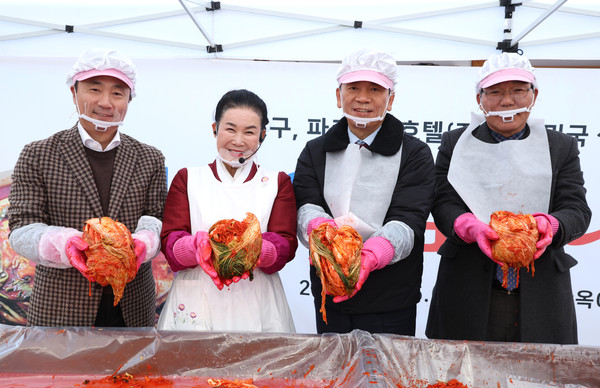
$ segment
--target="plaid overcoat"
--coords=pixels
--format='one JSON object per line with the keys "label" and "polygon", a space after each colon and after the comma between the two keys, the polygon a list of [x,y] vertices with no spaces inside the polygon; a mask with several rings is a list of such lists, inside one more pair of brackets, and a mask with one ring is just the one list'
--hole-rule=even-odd
{"label": "plaid overcoat", "polygon": [[[103,214],[100,198],[78,129],[75,127],[59,132],[46,139],[30,143],[24,147],[15,166],[9,201],[9,226],[12,231],[29,224],[36,223],[82,229],[86,220],[96,217],[106,216],[124,223],[130,231],[134,231],[141,216],[146,215],[162,219],[166,194],[166,173],[163,154],[158,150],[121,133],[121,142],[117,149],[114,164],[108,214]],[[28,311],[28,324],[34,326],[93,326],[102,293],[102,287],[97,283],[91,283],[74,268],[60,269],[36,265],[34,284]],[[127,326],[154,326],[156,301],[155,284],[150,263],[144,263],[134,280],[126,285],[120,305]]]}

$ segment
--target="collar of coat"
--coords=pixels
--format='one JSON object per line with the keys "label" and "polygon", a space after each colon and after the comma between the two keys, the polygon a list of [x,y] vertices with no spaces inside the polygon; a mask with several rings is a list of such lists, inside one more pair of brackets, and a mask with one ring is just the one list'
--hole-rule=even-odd
{"label": "collar of coat", "polygon": [[[371,145],[369,147],[370,151],[386,156],[390,156],[396,154],[399,150],[403,140],[404,134],[404,129],[402,123],[392,115],[388,113],[385,118],[380,129]],[[323,135],[325,137],[324,146],[325,152],[332,152],[346,149],[349,143],[347,118],[343,117]]]}

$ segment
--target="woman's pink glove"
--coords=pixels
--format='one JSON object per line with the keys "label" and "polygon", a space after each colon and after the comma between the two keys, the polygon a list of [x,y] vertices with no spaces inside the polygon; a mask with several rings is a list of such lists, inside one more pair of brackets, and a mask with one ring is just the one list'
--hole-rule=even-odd
{"label": "woman's pink glove", "polygon": [[209,237],[207,232],[203,231],[198,231],[194,237],[194,242],[196,249],[196,258],[197,262],[200,266],[210,277],[219,290],[222,290],[224,286],[223,282],[215,270],[212,258],[212,249],[209,241]]}
{"label": "woman's pink glove", "polygon": [[[262,239],[261,251],[256,267],[261,268],[267,268],[273,265],[277,258],[277,251],[274,245],[269,240]],[[235,276],[229,279],[223,279],[223,283],[227,286],[240,281],[249,277],[250,273],[251,272],[247,271],[240,276]]]}
{"label": "woman's pink glove", "polygon": [[[266,268],[274,264],[277,257],[277,252],[275,246],[270,242],[262,238],[261,252],[256,266],[260,268]],[[242,280],[249,278],[250,274],[250,271],[246,271],[240,276],[234,276],[229,279],[222,279],[222,281],[225,286],[229,286]]]}
{"label": "woman's pink glove", "polygon": [[250,273],[248,270],[247,272],[245,272],[240,276],[233,276],[232,278],[228,279],[223,279],[222,281],[224,285],[229,286],[234,283],[236,283],[243,279],[247,279],[249,277]]}
{"label": "woman's pink glove", "polygon": [[364,243],[361,252],[361,266],[358,280],[355,286],[355,289],[352,295],[348,296],[336,296],[332,299],[335,304],[346,300],[352,297],[362,288],[370,273],[374,270],[382,269],[390,263],[395,254],[395,250],[392,244],[386,239],[380,236],[368,238]]}
{"label": "woman's pink glove", "polygon": [[267,268],[273,265],[277,258],[277,251],[274,244],[267,240],[263,239],[262,244],[261,251],[258,262],[257,267],[262,268]]}
{"label": "woman's pink glove", "polygon": [[551,244],[553,237],[557,232],[559,227],[559,223],[557,219],[549,214],[541,213],[534,213],[532,216],[536,219],[539,236],[538,242],[536,244],[537,251],[534,255],[534,259],[539,258],[544,252],[547,246]]}
{"label": "woman's pink glove", "polygon": [[67,241],[65,250],[71,264],[75,268],[85,277],[90,281],[95,282],[95,280],[89,273],[89,269],[86,264],[87,260],[87,255],[83,252],[89,248],[88,244],[82,238],[78,236],[74,236]]}
{"label": "woman's pink glove", "polygon": [[464,242],[469,243],[477,242],[480,249],[484,254],[497,263],[501,264],[492,258],[491,246],[491,242],[500,238],[495,231],[487,224],[479,220],[471,213],[464,213],[455,220],[454,225],[454,229],[456,233]]}
{"label": "woman's pink glove", "polygon": [[134,238],[133,240],[134,244],[134,250],[136,257],[137,270],[140,270],[139,269],[141,265],[145,260],[146,256],[146,244],[142,241]]}

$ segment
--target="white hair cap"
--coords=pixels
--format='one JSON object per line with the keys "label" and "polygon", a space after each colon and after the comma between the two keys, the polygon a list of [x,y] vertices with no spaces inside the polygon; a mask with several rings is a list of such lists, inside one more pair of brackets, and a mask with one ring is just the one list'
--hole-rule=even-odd
{"label": "white hair cap", "polygon": [[114,50],[98,48],[94,48],[86,51],[80,56],[69,72],[67,79],[67,84],[72,87],[76,81],[82,81],[89,78],[97,76],[109,76],[117,78],[127,84],[131,91],[131,97],[135,97],[136,68],[131,59],[119,52]]}
{"label": "white hair cap", "polygon": [[393,91],[397,81],[397,67],[396,62],[392,56],[387,53],[367,48],[354,51],[344,58],[337,74],[337,80],[338,84],[365,81],[373,82]]}
{"label": "white hair cap", "polygon": [[537,90],[537,81],[534,73],[535,69],[532,66],[529,60],[525,57],[516,53],[512,53],[502,52],[504,53],[491,55],[480,68],[476,84],[476,91],[478,92],[483,89],[502,82],[513,81],[519,81],[531,83]]}

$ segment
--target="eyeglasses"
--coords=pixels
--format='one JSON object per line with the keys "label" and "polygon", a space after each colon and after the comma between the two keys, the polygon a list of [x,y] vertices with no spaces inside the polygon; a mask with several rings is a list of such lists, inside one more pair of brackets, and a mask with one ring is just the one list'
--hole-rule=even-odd
{"label": "eyeglasses", "polygon": [[518,100],[524,99],[528,95],[529,90],[534,90],[530,87],[528,88],[517,88],[506,91],[495,90],[487,91],[483,91],[481,93],[486,95],[490,100],[495,102],[499,101],[508,93],[513,99]]}

